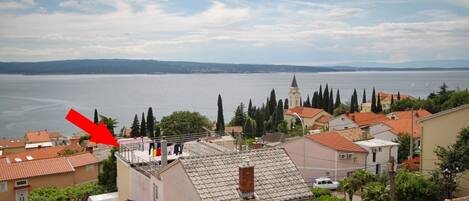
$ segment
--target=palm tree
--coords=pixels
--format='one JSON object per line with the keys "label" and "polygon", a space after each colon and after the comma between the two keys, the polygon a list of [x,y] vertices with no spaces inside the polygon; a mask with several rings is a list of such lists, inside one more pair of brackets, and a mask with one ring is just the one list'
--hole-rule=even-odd
{"label": "palm tree", "polygon": [[353,196],[355,192],[359,189],[359,185],[358,184],[352,177],[350,177],[343,179],[341,182],[341,186],[344,192],[346,192],[349,198],[349,201],[351,201],[353,200]]}
{"label": "palm tree", "polygon": [[390,192],[389,188],[385,185],[382,184],[378,182],[372,182],[365,186],[365,187],[361,195],[363,201],[388,201],[391,199]]}
{"label": "palm tree", "polygon": [[98,115],[100,116],[100,123],[103,122],[104,122],[104,123],[110,132],[114,135],[114,128],[117,127],[118,122],[117,119],[110,118],[102,115]]}
{"label": "palm tree", "polygon": [[362,169],[361,169],[354,171],[354,172],[351,178],[358,186],[358,189],[359,187],[361,193],[363,192],[363,188],[367,185],[366,184],[372,181],[374,181],[374,176],[367,171],[368,170]]}

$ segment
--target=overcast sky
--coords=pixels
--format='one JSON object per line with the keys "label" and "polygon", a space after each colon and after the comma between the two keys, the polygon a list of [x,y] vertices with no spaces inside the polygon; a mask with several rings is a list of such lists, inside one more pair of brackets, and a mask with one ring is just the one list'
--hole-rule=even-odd
{"label": "overcast sky", "polygon": [[342,63],[347,62],[399,62],[421,60],[469,59],[469,0],[444,0],[440,1],[422,0],[407,1],[393,0],[322,1],[280,0],[271,1],[237,0],[230,1],[178,0],[157,1],[135,0],[69,0],[65,1],[47,0],[24,0],[18,1],[0,0],[0,61],[34,61],[43,60],[115,58],[173,60],[190,61],[240,63],[302,64],[309,65]]}

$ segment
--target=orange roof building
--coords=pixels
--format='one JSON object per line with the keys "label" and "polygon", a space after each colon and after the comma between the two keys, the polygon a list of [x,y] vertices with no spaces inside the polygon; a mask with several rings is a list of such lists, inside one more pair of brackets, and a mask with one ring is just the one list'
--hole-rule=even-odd
{"label": "orange roof building", "polygon": [[387,115],[389,119],[411,119],[413,113],[414,117],[414,119],[418,119],[426,117],[431,115],[431,113],[424,109],[417,109],[419,110],[409,111],[411,110],[405,111],[399,111],[393,112]]}
{"label": "orange roof building", "polygon": [[[11,163],[15,163],[27,161],[37,160],[51,158],[59,157],[64,155],[66,150],[70,150],[76,152],[80,152],[84,151],[84,149],[77,145],[70,145],[66,146],[63,146],[49,147],[37,149],[30,149],[10,154],[9,154],[2,156],[6,159],[4,162]],[[1,164],[2,162],[3,161],[0,161]]]}
{"label": "orange roof building", "polygon": [[302,118],[305,127],[310,130],[313,130],[327,126],[327,123],[332,117],[333,116],[321,109],[306,107],[294,107],[296,108],[291,108],[286,111],[284,117],[285,115],[285,119],[288,123],[288,127],[292,127],[291,126],[294,122],[299,121],[298,117],[295,114]]}
{"label": "orange roof building", "polygon": [[307,135],[306,137],[316,142],[333,149],[338,151],[351,152],[355,152],[366,153],[367,151],[341,135],[339,133],[332,131],[328,131],[330,132],[325,132],[318,134]]}
{"label": "orange roof building", "polygon": [[35,143],[48,142],[50,141],[50,137],[48,132],[46,131],[48,130],[42,130],[38,131],[30,131],[26,133],[25,138],[27,143]]}
{"label": "orange roof building", "polygon": [[0,156],[7,154],[25,150],[25,143],[24,139],[0,139]]}
{"label": "orange roof building", "polygon": [[23,200],[21,196],[27,197],[27,194],[33,190],[45,187],[53,187],[62,188],[70,186],[74,186],[79,184],[96,181],[99,173],[99,166],[98,159],[90,153],[84,153],[66,157],[58,157],[36,160],[14,163],[0,163],[0,185],[6,187],[5,191],[0,191],[0,197],[4,200]]}

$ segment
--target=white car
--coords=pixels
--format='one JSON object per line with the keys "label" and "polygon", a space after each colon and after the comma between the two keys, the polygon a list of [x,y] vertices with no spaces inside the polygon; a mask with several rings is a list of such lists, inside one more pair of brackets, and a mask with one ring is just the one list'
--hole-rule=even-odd
{"label": "white car", "polygon": [[314,179],[313,182],[313,187],[323,188],[333,190],[337,189],[339,185],[339,182],[335,181],[333,181],[329,178],[325,177],[319,177],[321,178]]}

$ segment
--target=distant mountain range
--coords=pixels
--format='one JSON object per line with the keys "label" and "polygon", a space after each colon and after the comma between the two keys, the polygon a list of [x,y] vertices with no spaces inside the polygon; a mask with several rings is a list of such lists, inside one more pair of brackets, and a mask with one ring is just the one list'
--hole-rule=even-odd
{"label": "distant mountain range", "polygon": [[152,74],[175,73],[187,74],[190,73],[257,73],[280,72],[329,72],[352,71],[410,71],[418,70],[422,71],[427,70],[469,70],[469,60],[457,60],[430,62],[409,62],[398,64],[360,63],[352,63],[333,66],[311,66],[289,65],[253,64],[235,64],[213,63],[188,62],[176,61],[144,60],[110,59],[90,59],[88,60],[68,60],[54,61],[32,62],[0,62],[0,74],[99,74]]}

